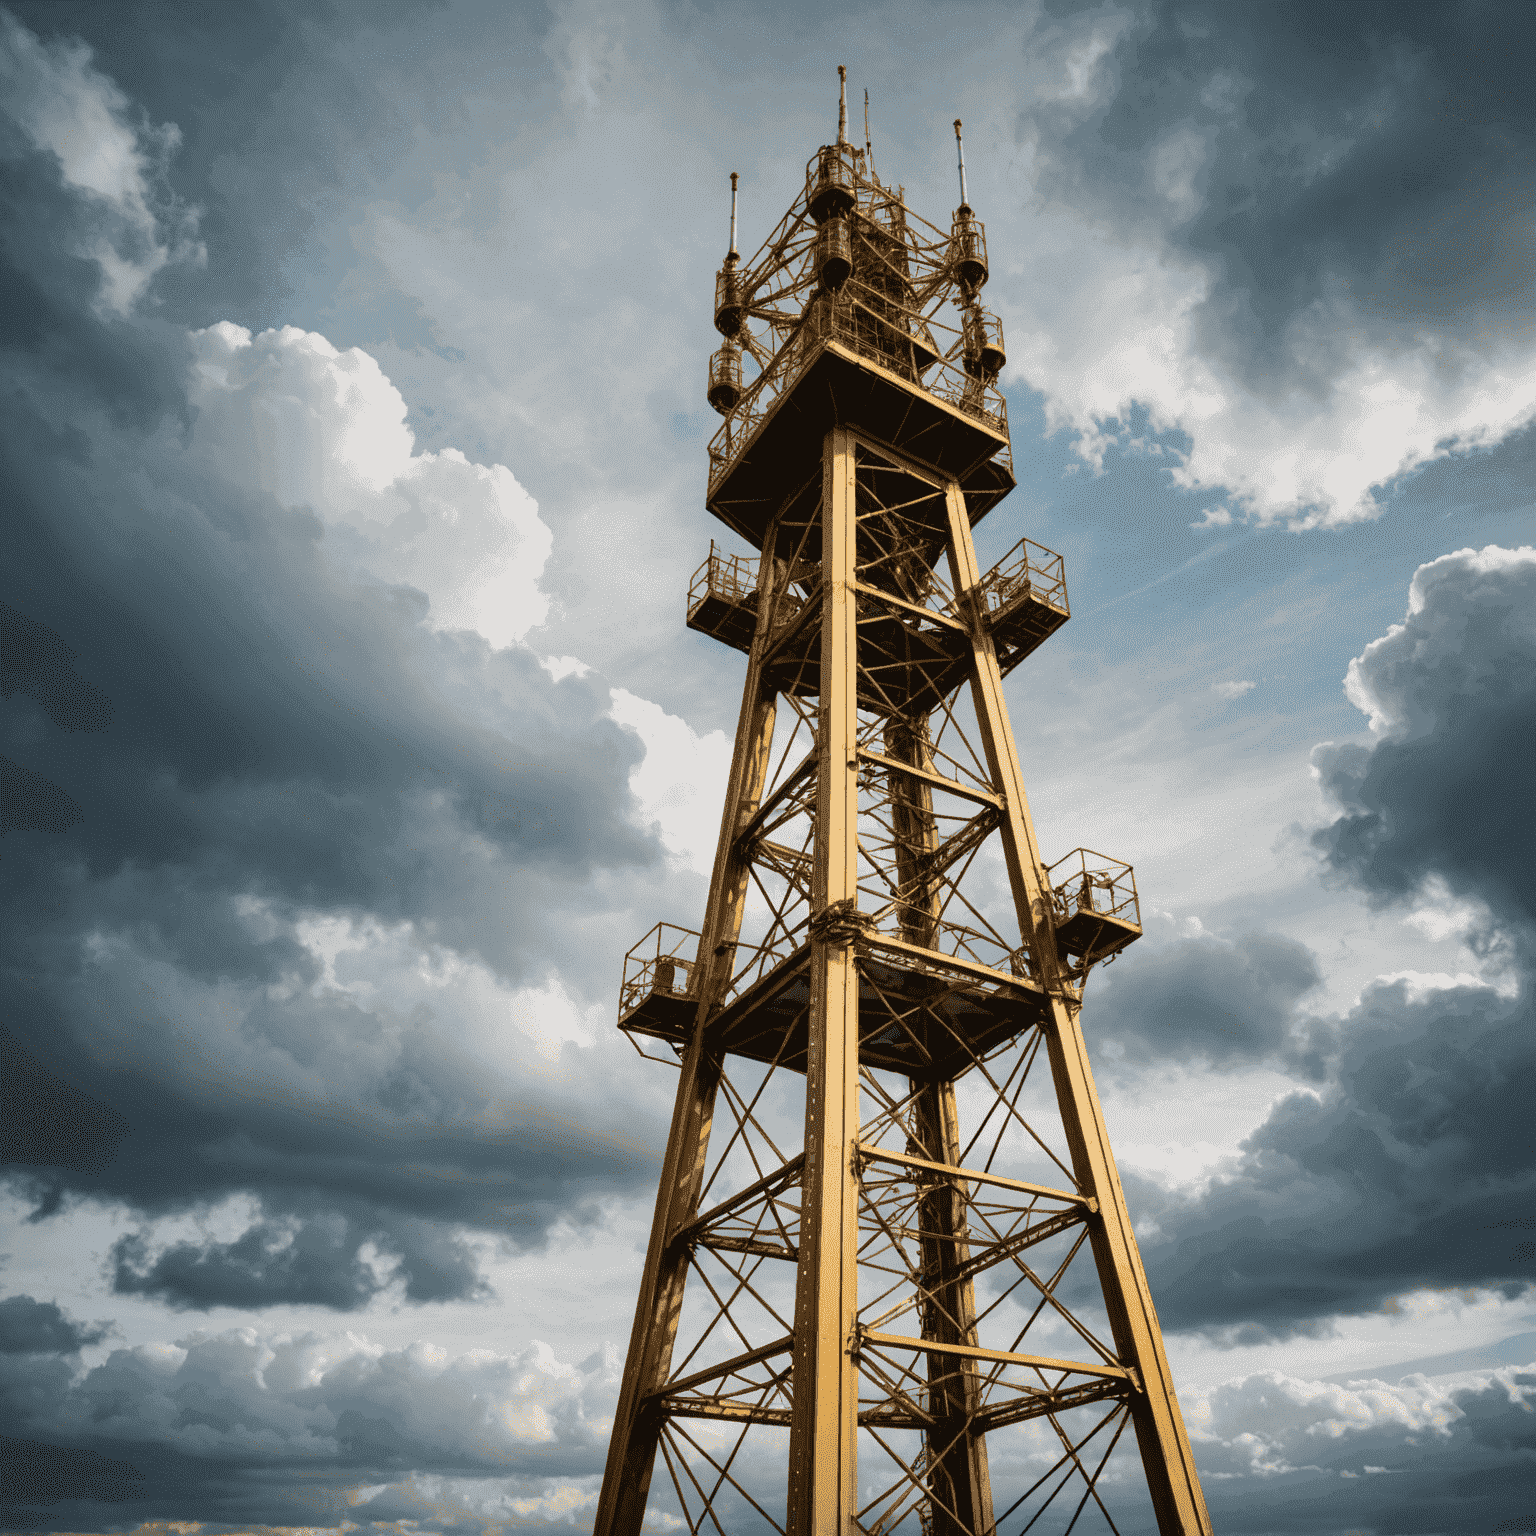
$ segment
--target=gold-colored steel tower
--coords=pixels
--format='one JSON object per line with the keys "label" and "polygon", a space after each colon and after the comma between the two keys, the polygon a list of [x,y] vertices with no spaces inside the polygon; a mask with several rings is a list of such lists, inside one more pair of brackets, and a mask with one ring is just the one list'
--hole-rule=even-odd
{"label": "gold-colored steel tower", "polygon": [[1131,868],[1081,849],[1047,867],[1037,848],[1001,680],[1069,617],[1061,558],[1025,539],[986,575],[977,568],[971,528],[1014,487],[1005,405],[994,384],[1005,360],[1000,324],[977,301],[988,272],[984,232],[965,195],[947,232],[922,221],[847,138],[845,95],[836,140],[809,161],[804,191],[750,263],[737,254],[734,175],[731,250],[718,276],[708,398],[726,420],[711,443],[707,506],[761,558],[710,555],[690,589],[688,624],[748,654],[746,683],[706,913],[699,935],[660,924],[626,958],[619,1027],[680,1063],[680,1084],[595,1528],[599,1536],[639,1533],[659,1460],[661,1501],[695,1532],[976,1536],[1073,1527],[1130,1507],[1132,1463],[1109,1455],[1132,1426],[1159,1531],[1190,1536],[1211,1529],[1078,1023],[1086,976],[1141,933]]}

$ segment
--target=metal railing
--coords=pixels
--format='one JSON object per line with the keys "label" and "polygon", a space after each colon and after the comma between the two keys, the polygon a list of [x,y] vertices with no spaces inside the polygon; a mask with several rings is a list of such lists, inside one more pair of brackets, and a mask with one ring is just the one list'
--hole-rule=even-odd
{"label": "metal railing", "polygon": [[757,589],[757,560],[751,557],[717,551],[715,543],[711,540],[709,556],[692,575],[688,593],[688,614],[690,619],[711,594],[735,606],[748,602]]}
{"label": "metal railing", "polygon": [[979,580],[975,591],[989,614],[995,614],[1008,606],[1019,596],[1028,594],[1069,616],[1070,612],[1064,574],[1064,560],[1059,555],[1025,537]]}
{"label": "metal railing", "polygon": [[691,995],[697,961],[699,933],[659,921],[625,956],[618,1017],[622,1021],[651,996],[656,994],[674,998],[685,998]]}
{"label": "metal railing", "polygon": [[[687,603],[687,620],[691,624],[706,602],[713,598],[732,607],[755,609],[758,577],[758,561],[752,557],[722,552],[711,539],[710,553],[690,579]],[[776,633],[789,625],[800,613],[807,599],[802,594],[791,589],[789,583],[798,582],[812,588],[819,580],[819,566],[802,563],[792,568],[786,586],[776,593],[770,616],[770,633]]]}
{"label": "metal railing", "polygon": [[887,911],[875,914],[870,936],[905,939],[915,924],[928,928],[927,942],[920,944],[937,958],[952,958],[962,962],[968,961],[998,972],[1028,975],[1016,967],[1014,960],[1015,953],[999,935],[945,918],[932,919],[923,914],[914,914],[915,923],[900,924],[892,921],[899,909],[892,903]]}
{"label": "metal railing", "polygon": [[1089,849],[1078,848],[1046,868],[1058,925],[1080,913],[1113,918],[1140,928],[1139,901],[1132,866]]}
{"label": "metal railing", "polygon": [[[826,342],[833,341],[907,377],[906,381],[1003,434],[1008,434],[1006,401],[994,385],[967,374],[959,357],[936,356],[927,324],[882,314],[859,299],[854,282],[839,300],[822,294],[808,305],[799,323],[709,442],[709,491],[712,495],[778,399],[790,389]],[[901,349],[927,361],[902,365],[899,354]],[[1011,466],[1011,454],[1005,446],[998,455]]]}

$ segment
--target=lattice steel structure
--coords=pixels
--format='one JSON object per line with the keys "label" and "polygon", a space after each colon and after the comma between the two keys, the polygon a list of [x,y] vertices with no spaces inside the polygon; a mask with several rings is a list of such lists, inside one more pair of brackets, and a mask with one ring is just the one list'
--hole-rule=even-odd
{"label": "lattice steel structure", "polygon": [[[994,385],[1004,359],[1001,327],[977,302],[987,275],[984,231],[964,198],[947,232],[922,221],[847,139],[844,107],[837,140],[810,160],[804,191],[750,263],[738,258],[734,176],[731,251],[717,279],[716,324],[726,342],[710,363],[709,398],[726,419],[710,446],[708,508],[759,552],[757,560],[712,552],[689,588],[688,624],[747,654],[746,683],[707,908],[699,935],[659,923],[626,960],[619,1025],[647,1052],[680,1064],[681,1080],[597,1518],[598,1536],[638,1533],[652,1486],[694,1532],[980,1536],[1109,1521],[1139,1481],[1132,1459],[1110,1455],[1131,1426],[1160,1532],[1209,1532],[1209,1523],[1078,1023],[1086,977],[1141,933],[1130,866],[1080,849],[1047,867],[1037,849],[1001,680],[1069,617],[1061,558],[1025,539],[988,574],[978,570],[971,528],[1014,486],[1004,401]],[[1006,1499],[994,1493],[988,1445],[1007,1462]]]}

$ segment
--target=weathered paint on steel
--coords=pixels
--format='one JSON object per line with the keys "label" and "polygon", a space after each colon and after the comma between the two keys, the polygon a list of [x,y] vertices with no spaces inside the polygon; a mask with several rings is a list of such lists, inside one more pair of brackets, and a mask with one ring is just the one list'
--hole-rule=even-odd
{"label": "weathered paint on steel", "polygon": [[[857,1381],[851,1352],[856,1293],[858,1082],[858,974],[851,943],[843,936],[813,937],[801,1246],[796,1291],[795,1390],[789,1454],[788,1530],[791,1536],[855,1536]],[[818,738],[818,811],[812,906],[817,912],[857,898],[858,867],[857,829],[858,787],[856,696],[857,620],[851,585],[855,567],[855,464],[848,432],[834,428],[825,438],[822,519],[822,675]]]}

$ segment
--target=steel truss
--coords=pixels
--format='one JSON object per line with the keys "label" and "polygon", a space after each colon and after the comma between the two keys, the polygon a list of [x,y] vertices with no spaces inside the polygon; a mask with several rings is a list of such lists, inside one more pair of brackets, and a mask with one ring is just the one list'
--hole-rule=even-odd
{"label": "steel truss", "polygon": [[[1130,867],[1080,850],[1048,869],[1037,847],[1001,681],[1068,616],[1060,559],[1025,542],[985,576],[977,568],[964,478],[840,420],[801,451],[818,454],[763,527],[757,564],[712,555],[690,589],[689,622],[748,652],[747,675],[708,905],[698,938],[659,925],[627,960],[620,1027],[680,1067],[679,1088],[596,1524],[599,1536],[638,1533],[652,1492],[694,1532],[988,1536],[1109,1524],[1126,1504],[1126,1464],[1112,1455],[1131,1428],[1160,1531],[1194,1534],[1210,1527],[1078,1022],[1086,976],[1141,932]],[[988,1445],[1006,1468],[1007,1499],[995,1498]],[[878,367],[879,388],[922,393]],[[920,284],[912,313],[932,324]],[[751,313],[778,325],[765,299]]]}

